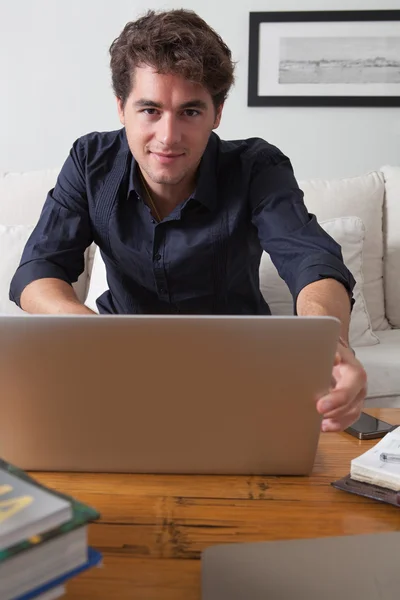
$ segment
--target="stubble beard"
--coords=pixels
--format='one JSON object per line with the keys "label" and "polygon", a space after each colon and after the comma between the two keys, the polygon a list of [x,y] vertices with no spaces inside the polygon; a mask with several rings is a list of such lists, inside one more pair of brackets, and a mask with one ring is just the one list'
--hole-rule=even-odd
{"label": "stubble beard", "polygon": [[184,182],[189,176],[189,174],[192,169],[186,169],[177,174],[172,175],[164,174],[158,174],[151,169],[143,167],[143,169],[152,182],[156,184],[171,185],[171,186],[178,185]]}

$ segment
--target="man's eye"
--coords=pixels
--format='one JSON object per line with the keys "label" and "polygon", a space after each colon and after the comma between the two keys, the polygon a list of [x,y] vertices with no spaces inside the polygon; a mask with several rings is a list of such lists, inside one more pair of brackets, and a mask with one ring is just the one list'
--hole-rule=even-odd
{"label": "man's eye", "polygon": [[194,109],[186,109],[184,112],[186,116],[193,117],[194,117],[200,114],[198,110]]}
{"label": "man's eye", "polygon": [[157,114],[157,110],[153,108],[147,108],[142,111],[142,112],[151,116]]}

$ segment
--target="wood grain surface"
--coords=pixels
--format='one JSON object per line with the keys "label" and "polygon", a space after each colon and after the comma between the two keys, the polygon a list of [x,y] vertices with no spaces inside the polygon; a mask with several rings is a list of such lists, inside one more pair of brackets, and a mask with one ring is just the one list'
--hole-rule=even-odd
{"label": "wood grain surface", "polygon": [[[104,554],[104,565],[79,576],[68,584],[67,600],[200,600],[200,556],[203,549],[213,544],[357,534],[398,530],[400,526],[400,509],[336,490],[329,483],[348,474],[350,461],[373,445],[376,441],[360,441],[344,433],[321,435],[315,466],[311,477],[225,476],[177,476],[75,473],[31,473],[41,482],[93,506],[101,513],[101,519],[89,526],[89,543]],[[367,411],[393,424],[400,423],[400,409],[377,409]]]}

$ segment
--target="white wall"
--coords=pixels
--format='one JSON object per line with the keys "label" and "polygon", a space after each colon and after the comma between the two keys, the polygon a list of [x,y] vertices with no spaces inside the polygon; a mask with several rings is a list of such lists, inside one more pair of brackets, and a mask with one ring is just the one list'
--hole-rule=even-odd
{"label": "white wall", "polygon": [[219,32],[233,51],[234,59],[238,61],[235,86],[226,105],[222,124],[219,130],[221,137],[232,138],[260,136],[275,144],[291,157],[298,178],[352,176],[374,169],[386,163],[400,164],[400,108],[315,108],[247,107],[248,11],[281,10],[400,9],[400,0],[247,0],[187,0],[183,3],[137,0],[0,0],[0,171],[39,169],[60,166],[75,138],[89,131],[119,128],[110,81],[108,62],[108,47],[128,20],[132,20],[148,8],[190,8],[195,10]]}

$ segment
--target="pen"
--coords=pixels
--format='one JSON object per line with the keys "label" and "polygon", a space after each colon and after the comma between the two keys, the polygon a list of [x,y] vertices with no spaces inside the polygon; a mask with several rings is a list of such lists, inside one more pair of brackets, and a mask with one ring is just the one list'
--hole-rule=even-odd
{"label": "pen", "polygon": [[380,460],[384,462],[387,462],[400,463],[400,454],[386,453],[381,453],[380,456]]}

